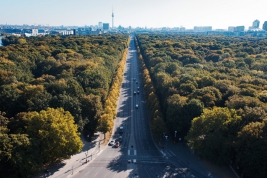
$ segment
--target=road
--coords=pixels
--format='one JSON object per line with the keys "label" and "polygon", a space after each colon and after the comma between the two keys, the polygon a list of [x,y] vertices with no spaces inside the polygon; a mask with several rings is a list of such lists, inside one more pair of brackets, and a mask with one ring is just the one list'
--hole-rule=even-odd
{"label": "road", "polygon": [[[145,103],[143,87],[141,81],[141,77],[138,65],[137,53],[133,38],[132,36],[127,57],[127,60],[125,68],[124,78],[120,92],[120,96],[118,102],[117,117],[114,121],[114,132],[111,140],[117,140],[120,135],[122,136],[122,141],[119,148],[108,146],[104,149],[82,170],[72,176],[79,178],[83,177],[98,178],[136,177],[145,178],[168,177],[206,177],[195,171],[187,164],[181,162],[174,154],[166,156],[166,154],[158,149],[153,142],[149,127],[149,120]],[[136,158],[137,164],[132,163],[128,163],[128,159],[132,161]],[[123,125],[123,134],[119,133],[119,127]],[[137,86],[139,89],[140,93],[133,94],[138,91]],[[138,108],[136,108],[136,104],[138,104]]]}

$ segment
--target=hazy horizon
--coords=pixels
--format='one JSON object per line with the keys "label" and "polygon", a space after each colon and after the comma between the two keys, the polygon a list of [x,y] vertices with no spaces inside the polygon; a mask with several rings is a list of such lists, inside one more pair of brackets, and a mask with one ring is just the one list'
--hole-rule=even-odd
{"label": "hazy horizon", "polygon": [[26,24],[30,25],[69,26],[74,26],[97,25],[98,22],[109,23],[112,27],[112,7],[114,11],[114,26],[116,27],[120,25],[126,27],[130,26],[135,27],[145,27],[149,28],[166,27],[184,27],[191,30],[194,26],[211,26],[215,29],[226,29],[230,26],[239,26],[244,25],[246,29],[251,26],[253,21],[257,19],[260,21],[260,29],[264,21],[267,21],[266,9],[267,5],[267,0],[261,0],[256,1],[248,0],[226,0],[222,2],[216,2],[212,0],[204,0],[200,1],[194,0],[168,0],[164,1],[154,0],[104,0],[100,1],[84,0],[78,0],[74,1],[68,0],[49,0],[37,2],[36,0],[9,0],[1,2],[1,7],[0,24],[15,24],[19,25]]}

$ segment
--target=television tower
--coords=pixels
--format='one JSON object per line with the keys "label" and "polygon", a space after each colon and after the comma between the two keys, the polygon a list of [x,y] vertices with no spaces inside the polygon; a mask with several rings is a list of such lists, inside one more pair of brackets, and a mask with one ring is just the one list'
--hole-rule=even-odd
{"label": "television tower", "polygon": [[112,29],[114,29],[114,18],[113,7],[112,10]]}

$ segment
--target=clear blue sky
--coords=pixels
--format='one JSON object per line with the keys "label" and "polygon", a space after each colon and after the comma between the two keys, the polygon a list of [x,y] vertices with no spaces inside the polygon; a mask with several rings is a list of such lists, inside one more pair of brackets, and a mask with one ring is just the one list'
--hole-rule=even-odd
{"label": "clear blue sky", "polygon": [[226,29],[230,26],[245,25],[246,29],[250,26],[255,19],[260,20],[260,29],[264,21],[267,21],[267,0],[185,0],[0,0],[0,24],[27,24],[32,25],[37,24],[54,26],[65,25],[65,26],[72,25],[82,26],[87,25],[96,25],[100,22],[106,22],[111,24],[111,14],[113,6],[115,16],[114,21],[115,26],[121,25],[125,27],[131,26],[134,27],[178,27],[182,26],[188,29],[197,26],[213,26],[213,29],[218,28]]}

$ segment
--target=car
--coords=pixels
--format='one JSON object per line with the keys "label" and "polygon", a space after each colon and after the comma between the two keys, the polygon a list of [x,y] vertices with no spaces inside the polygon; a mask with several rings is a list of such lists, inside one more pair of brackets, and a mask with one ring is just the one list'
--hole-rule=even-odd
{"label": "car", "polygon": [[115,141],[113,139],[109,144],[110,146],[114,146],[115,145]]}
{"label": "car", "polygon": [[136,95],[136,91],[134,91],[133,94]]}
{"label": "car", "polygon": [[141,92],[137,91],[137,95],[138,94]]}
{"label": "car", "polygon": [[119,138],[116,139],[117,142],[118,140],[121,144],[122,140],[122,136],[120,134]]}
{"label": "car", "polygon": [[137,91],[138,90],[141,88],[137,87]]}
{"label": "car", "polygon": [[136,81],[136,84],[138,84],[138,81]]}
{"label": "car", "polygon": [[115,146],[117,149],[120,145],[120,142],[116,142]]}
{"label": "car", "polygon": [[129,158],[128,163],[131,163],[133,161],[130,159]]}
{"label": "car", "polygon": [[134,81],[137,79],[133,78]]}
{"label": "car", "polygon": [[122,136],[119,136],[119,138],[115,140],[118,141],[121,143],[122,141]]}
{"label": "car", "polygon": [[139,107],[137,103],[135,107],[138,108]]}
{"label": "car", "polygon": [[119,134],[123,134],[123,128],[122,125],[119,129]]}
{"label": "car", "polygon": [[135,164],[137,164],[137,160],[135,159],[134,158],[132,162]]}

